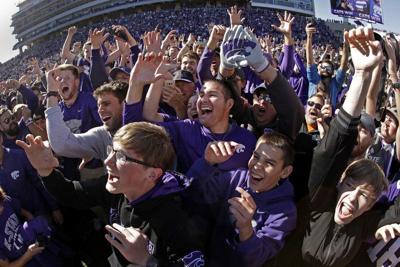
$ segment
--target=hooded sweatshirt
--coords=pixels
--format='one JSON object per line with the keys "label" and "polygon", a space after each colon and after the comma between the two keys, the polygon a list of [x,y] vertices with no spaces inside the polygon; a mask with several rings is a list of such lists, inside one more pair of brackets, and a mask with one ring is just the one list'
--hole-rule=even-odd
{"label": "hooded sweatshirt", "polygon": [[[207,247],[207,266],[259,266],[276,255],[283,246],[285,238],[296,226],[296,208],[293,199],[293,188],[288,180],[283,180],[274,188],[268,191],[255,193],[249,186],[249,174],[247,169],[240,169],[227,172],[222,172],[217,168],[208,164],[204,159],[199,159],[188,172],[188,176],[193,178],[192,186],[187,193],[188,198],[195,203],[194,207],[203,206],[208,206],[206,213],[211,214],[214,225],[211,230],[211,240]],[[241,196],[235,189],[240,186],[253,197],[257,207],[252,219],[253,234],[249,239],[242,242],[239,241],[238,231],[235,226],[235,219],[229,210],[228,199]]]}

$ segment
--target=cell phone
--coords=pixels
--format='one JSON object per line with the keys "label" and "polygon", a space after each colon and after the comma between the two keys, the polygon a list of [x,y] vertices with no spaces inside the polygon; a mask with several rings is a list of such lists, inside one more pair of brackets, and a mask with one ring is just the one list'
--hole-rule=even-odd
{"label": "cell phone", "polygon": [[307,24],[310,24],[310,27],[315,27],[316,26],[316,22],[314,17],[307,17],[306,22],[307,20]]}
{"label": "cell phone", "polygon": [[393,89],[400,89],[400,84],[398,81],[397,83],[393,83],[392,86]]}
{"label": "cell phone", "polygon": [[120,38],[126,42],[128,42],[128,37],[124,31],[118,30],[114,30],[113,28],[112,33],[115,37],[116,36]]}
{"label": "cell phone", "polygon": [[175,84],[176,83],[172,80],[167,80],[164,82],[164,86],[167,87],[173,87]]}

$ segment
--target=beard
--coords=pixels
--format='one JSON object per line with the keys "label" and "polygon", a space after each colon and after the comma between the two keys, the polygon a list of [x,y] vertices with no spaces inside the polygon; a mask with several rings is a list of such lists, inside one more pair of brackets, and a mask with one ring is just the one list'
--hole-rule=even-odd
{"label": "beard", "polygon": [[3,132],[9,136],[13,136],[14,137],[18,135],[19,133],[19,128],[17,123],[15,122],[11,122],[11,123],[8,130]]}

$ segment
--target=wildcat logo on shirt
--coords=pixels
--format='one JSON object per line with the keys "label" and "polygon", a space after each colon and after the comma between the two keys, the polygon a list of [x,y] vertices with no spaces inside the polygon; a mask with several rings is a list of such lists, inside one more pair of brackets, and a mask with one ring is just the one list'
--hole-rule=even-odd
{"label": "wildcat logo on shirt", "polygon": [[19,170],[14,170],[16,171],[11,172],[11,174],[10,174],[12,179],[14,180],[18,180],[16,179],[19,178],[20,174]]}
{"label": "wildcat logo on shirt", "polygon": [[10,251],[14,249],[19,250],[23,245],[23,240],[21,236],[18,232],[20,226],[19,221],[16,215],[17,214],[13,214],[7,219],[6,224],[4,230],[5,236],[3,245]]}
{"label": "wildcat logo on shirt", "polygon": [[246,147],[244,145],[240,144],[238,145],[237,145],[235,149],[236,153],[239,153],[237,154],[242,153],[244,152]]}

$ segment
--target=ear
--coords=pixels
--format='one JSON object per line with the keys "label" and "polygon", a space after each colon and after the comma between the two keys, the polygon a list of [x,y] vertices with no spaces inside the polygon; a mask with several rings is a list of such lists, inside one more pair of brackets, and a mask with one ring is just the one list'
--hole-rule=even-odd
{"label": "ear", "polygon": [[149,170],[150,172],[148,176],[149,179],[154,183],[156,183],[159,178],[160,178],[163,173],[162,169],[160,168],[152,168]]}
{"label": "ear", "polygon": [[286,178],[291,174],[293,170],[293,166],[291,165],[287,165],[289,166],[284,167],[282,171],[281,172],[281,179],[285,179]]}
{"label": "ear", "polygon": [[234,104],[234,100],[231,98],[226,101],[227,103],[227,107],[228,105],[229,110],[231,110]]}

